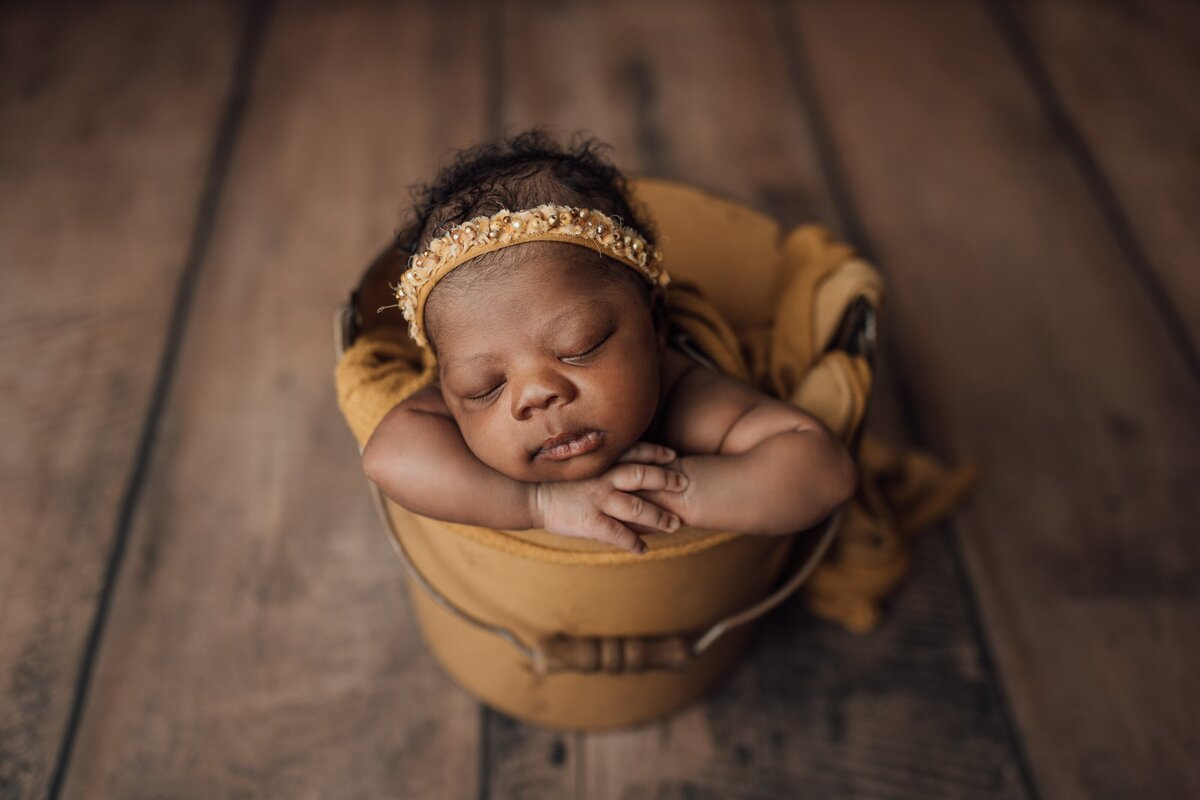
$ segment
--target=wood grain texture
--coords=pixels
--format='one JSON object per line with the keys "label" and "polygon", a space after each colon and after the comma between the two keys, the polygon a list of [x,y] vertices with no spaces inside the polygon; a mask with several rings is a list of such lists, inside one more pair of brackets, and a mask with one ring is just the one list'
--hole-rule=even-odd
{"label": "wood grain texture", "polygon": [[[620,168],[650,175],[681,176],[715,192],[739,192],[738,200],[777,213],[786,225],[817,219],[832,222],[834,214],[830,198],[819,179],[820,171],[809,130],[795,108],[786,63],[779,51],[768,3],[751,3],[733,13],[721,2],[633,4],[613,1],[602,5],[509,3],[501,23],[505,38],[503,73],[520,79],[506,82],[504,123],[509,130],[544,123],[563,131],[584,130],[612,145],[612,156]],[[694,153],[692,163],[681,163],[680,145]],[[597,35],[618,14],[623,23]]]}
{"label": "wood grain texture", "polygon": [[1031,40],[1038,65],[1046,71],[1056,98],[1082,138],[1081,148],[1114,193],[1119,216],[1126,218],[1153,279],[1161,282],[1195,349],[1200,349],[1200,230],[1195,221],[1200,204],[1200,106],[1195,99],[1200,93],[1200,6],[1181,0],[1142,0],[1126,3],[1086,3],[1075,0],[1038,0],[1009,4],[1024,29],[1016,34]]}
{"label": "wood grain texture", "polygon": [[980,459],[985,479],[961,521],[961,540],[1038,784],[1047,797],[1184,797],[1200,792],[1192,751],[1200,736],[1196,714],[1200,549],[1194,530],[1200,507],[1194,484],[1200,469],[1200,391],[1183,358],[1179,357],[1075,166],[1061,147],[988,13],[979,5],[948,2],[915,4],[798,2],[796,27],[855,202],[891,284],[892,302],[929,436],[948,451]]}
{"label": "wood grain texture", "polygon": [[[294,797],[298,798],[469,797],[475,793],[479,710],[432,663],[410,617],[401,570],[371,507],[354,445],[333,402],[332,311],[395,228],[407,185],[423,178],[446,147],[467,145],[481,136],[480,3],[405,4],[295,2],[278,6],[270,23],[179,364],[84,717],[65,795],[80,798]],[[434,57],[453,42],[455,59]],[[454,96],[455,113],[446,113],[446,97]]]}
{"label": "wood grain texture", "polygon": [[47,790],[68,720],[118,521],[162,356],[171,305],[184,268],[241,31],[241,14],[233,3],[181,3],[159,8],[148,4],[66,9],[60,4],[10,4],[0,11],[0,193],[0,411],[0,510],[0,749],[0,797],[42,797]]}
{"label": "wood grain texture", "polygon": [[[497,716],[489,726],[489,797],[665,798],[892,797],[1024,797],[1025,792],[1004,719],[967,616],[964,597],[946,539],[932,536],[919,547],[914,575],[879,632],[860,639],[813,620],[797,603],[774,615],[729,681],[701,704],[669,720],[635,730],[564,737]],[[815,219],[837,227],[833,201],[823,179],[816,146],[792,83],[788,57],[769,4],[744,4],[732,15],[725,3],[688,3],[606,6],[628,22],[592,44],[574,40],[572,31],[598,29],[587,7],[563,7],[547,12],[510,4],[506,32],[520,24],[528,34],[505,48],[505,73],[526,76],[511,87],[504,106],[510,128],[545,122],[565,129],[584,128],[615,144],[617,162],[629,170],[664,175],[704,185],[773,213],[788,224]],[[584,92],[566,92],[570,75],[595,75]]]}

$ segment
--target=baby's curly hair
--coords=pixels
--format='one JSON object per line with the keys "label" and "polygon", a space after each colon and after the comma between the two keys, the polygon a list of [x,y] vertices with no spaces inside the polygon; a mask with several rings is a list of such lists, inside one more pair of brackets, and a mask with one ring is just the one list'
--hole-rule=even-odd
{"label": "baby's curly hair", "polygon": [[[399,256],[405,259],[456,224],[505,209],[521,210],[549,203],[597,209],[638,230],[653,248],[657,235],[650,215],[631,197],[626,177],[604,155],[611,146],[577,131],[565,146],[543,128],[534,128],[506,138],[459,151],[451,164],[440,169],[432,182],[410,188],[414,203],[393,244]],[[608,257],[595,252],[593,275],[600,281],[629,283],[647,303],[659,329],[667,325],[664,295],[660,287],[651,288],[636,272]],[[456,270],[440,282],[434,291],[455,293],[462,287],[511,266],[517,260],[511,249],[500,249],[472,259],[470,270]],[[435,326],[430,324],[427,331],[431,348],[437,353]]]}
{"label": "baby's curly hair", "polygon": [[611,146],[577,131],[566,144],[560,144],[554,135],[539,127],[458,152],[453,162],[441,168],[432,182],[411,188],[413,203],[410,215],[396,235],[395,246],[405,257],[454,225],[482,215],[491,215],[503,209],[519,210],[549,203],[595,208],[639,230],[652,247],[656,242],[650,215],[636,205],[630,195],[625,177],[604,154]]}

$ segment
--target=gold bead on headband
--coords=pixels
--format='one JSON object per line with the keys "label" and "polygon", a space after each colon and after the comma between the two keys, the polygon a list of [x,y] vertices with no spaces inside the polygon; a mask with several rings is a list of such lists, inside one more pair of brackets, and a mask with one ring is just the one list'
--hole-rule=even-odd
{"label": "gold bead on headband", "polygon": [[431,241],[425,250],[412,256],[395,292],[404,317],[408,321],[410,336],[423,348],[427,343],[424,333],[424,309],[428,296],[434,285],[455,268],[485,253],[518,244],[534,241],[559,241],[586,247],[611,257],[635,269],[651,284],[666,286],[670,276],[661,268],[662,252],[651,248],[643,236],[634,228],[621,225],[602,212],[592,209],[546,204],[520,211],[502,210],[490,216],[480,216],[455,226]]}

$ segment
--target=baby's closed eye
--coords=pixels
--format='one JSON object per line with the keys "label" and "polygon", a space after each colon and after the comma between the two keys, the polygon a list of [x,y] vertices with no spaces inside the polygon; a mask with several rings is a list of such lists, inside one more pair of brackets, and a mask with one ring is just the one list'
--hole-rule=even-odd
{"label": "baby's closed eye", "polygon": [[607,343],[616,329],[607,332],[597,338],[593,336],[586,340],[587,343],[578,345],[567,349],[568,354],[559,356],[560,360],[570,363],[582,362],[598,354],[605,343]]}
{"label": "baby's closed eye", "polygon": [[502,371],[490,365],[486,366],[481,365],[475,369],[456,368],[449,376],[444,376],[441,382],[448,395],[455,397],[466,403],[477,403],[486,402],[498,396],[506,381],[506,376]]}
{"label": "baby's closed eye", "polygon": [[464,396],[466,400],[477,402],[484,402],[491,399],[501,391],[506,382],[501,381],[486,389],[470,392]]}

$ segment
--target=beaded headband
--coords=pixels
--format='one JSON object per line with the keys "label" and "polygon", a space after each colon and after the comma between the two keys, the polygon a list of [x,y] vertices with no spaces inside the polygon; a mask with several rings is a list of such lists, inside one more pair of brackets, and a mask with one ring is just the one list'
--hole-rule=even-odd
{"label": "beaded headband", "polygon": [[409,325],[410,336],[423,348],[427,343],[424,333],[424,308],[432,287],[455,268],[485,253],[518,244],[534,241],[559,241],[586,247],[616,260],[636,270],[653,285],[667,286],[670,276],[661,268],[662,252],[650,247],[644,237],[633,227],[624,226],[601,211],[577,207],[543,204],[534,208],[518,211],[502,210],[490,216],[479,216],[451,228],[430,242],[426,250],[412,256],[395,291],[399,306]]}

